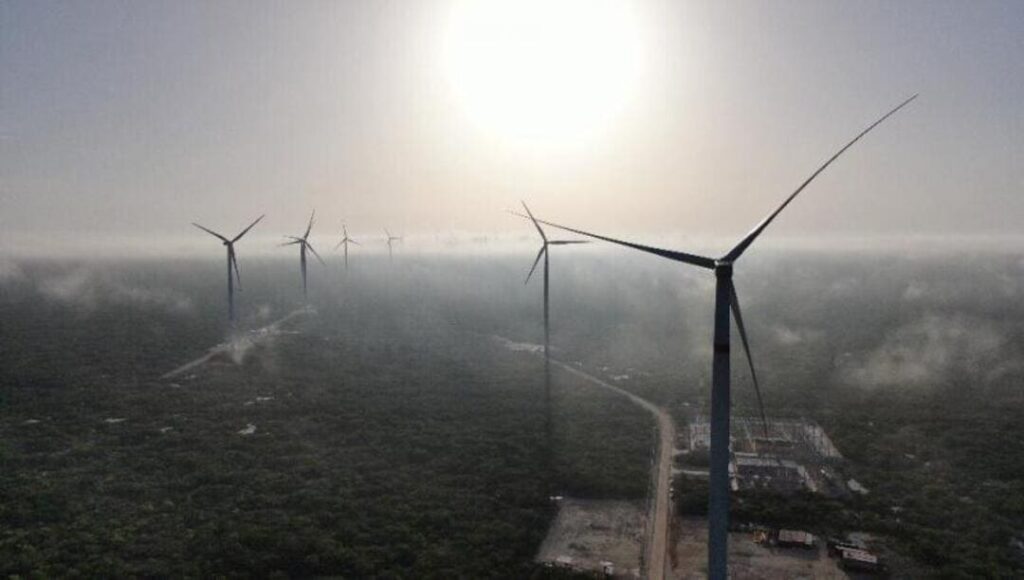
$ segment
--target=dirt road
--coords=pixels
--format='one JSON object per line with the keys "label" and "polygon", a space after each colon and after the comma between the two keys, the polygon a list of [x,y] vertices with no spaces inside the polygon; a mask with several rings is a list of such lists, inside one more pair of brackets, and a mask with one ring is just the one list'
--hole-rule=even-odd
{"label": "dirt road", "polygon": [[[655,492],[649,515],[651,528],[645,552],[643,577],[652,580],[660,580],[673,577],[668,557],[669,539],[669,516],[671,511],[670,492],[672,462],[675,438],[675,426],[669,414],[664,410],[643,398],[582,371],[573,365],[551,358],[551,364],[593,384],[621,395],[655,415],[659,434],[657,458],[652,470]],[[499,336],[491,336],[511,350],[531,353],[540,356],[544,356],[542,346],[514,342]]]}
{"label": "dirt road", "polygon": [[309,311],[305,309],[300,309],[292,312],[267,326],[257,329],[230,341],[218,344],[210,348],[205,355],[182,365],[161,376],[161,380],[169,379],[202,365],[221,354],[229,354],[238,347],[239,341],[249,341],[254,344],[260,340],[276,334],[284,323]]}
{"label": "dirt road", "polygon": [[667,412],[648,401],[619,387],[610,384],[584,372],[573,366],[552,358],[551,363],[574,375],[600,387],[611,390],[624,396],[653,414],[657,421],[659,436],[657,460],[653,468],[653,476],[655,483],[655,493],[649,516],[653,531],[649,536],[647,548],[645,552],[643,577],[652,580],[661,580],[672,575],[667,557],[669,529],[671,469],[675,435],[674,423]]}

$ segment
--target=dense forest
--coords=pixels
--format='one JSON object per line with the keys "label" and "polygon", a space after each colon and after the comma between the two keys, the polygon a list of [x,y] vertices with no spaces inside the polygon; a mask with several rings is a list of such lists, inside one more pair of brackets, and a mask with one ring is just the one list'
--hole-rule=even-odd
{"label": "dense forest", "polygon": [[3,415],[0,428],[0,574],[55,577],[310,577],[520,577],[541,573],[531,561],[556,509],[549,496],[640,497],[646,492],[652,428],[648,416],[617,398],[567,379],[557,381],[548,400],[539,359],[454,327],[436,312],[425,312],[401,293],[348,294],[295,321],[284,332],[252,347],[235,361],[217,360],[191,374],[162,382],[156,377],[214,342],[200,315],[144,304],[111,304],[101,291],[87,307],[44,298],[31,288],[14,286],[4,297],[4,352]]}
{"label": "dense forest", "polygon": [[[222,267],[211,261],[24,263],[4,270],[0,287],[0,574],[28,576],[234,576],[519,577],[547,574],[531,562],[556,510],[550,495],[639,499],[647,490],[654,424],[645,412],[619,398],[557,372],[549,397],[537,357],[503,347],[492,335],[537,344],[541,335],[539,286],[522,284],[528,257],[442,255],[353,262],[352,270],[310,268],[312,310],[271,335],[173,380],[159,376],[225,338]],[[983,260],[862,255],[776,255],[765,251],[736,276],[769,414],[816,419],[848,458],[847,472],[870,489],[869,495],[835,499],[740,494],[733,503],[735,520],[805,527],[820,534],[869,531],[892,569],[911,577],[1013,576],[1022,574],[1024,433],[1021,426],[1024,346],[1024,264],[1012,256],[989,255]],[[707,405],[712,278],[645,260],[621,261],[616,253],[588,252],[552,257],[552,341],[557,356],[668,408],[680,424]],[[282,259],[243,262],[242,328],[259,328],[300,307],[301,294],[296,265]],[[676,484],[679,511],[698,514],[706,504],[706,489],[696,480]],[[755,411],[747,370],[734,365],[735,414]]]}
{"label": "dense forest", "polygon": [[[1024,575],[1024,444],[1024,431],[1019,422],[1021,407],[988,404],[983,401],[936,402],[936,397],[899,397],[878,393],[860,402],[846,401],[839,412],[829,414],[833,442],[846,453],[845,473],[868,487],[869,493],[833,499],[810,493],[790,495],[751,491],[735,494],[732,510],[733,522],[810,530],[824,537],[842,536],[850,532],[868,532],[875,538],[871,547],[881,553],[895,577],[1006,578]],[[677,483],[677,511],[698,516],[706,513],[707,481],[681,477]]]}

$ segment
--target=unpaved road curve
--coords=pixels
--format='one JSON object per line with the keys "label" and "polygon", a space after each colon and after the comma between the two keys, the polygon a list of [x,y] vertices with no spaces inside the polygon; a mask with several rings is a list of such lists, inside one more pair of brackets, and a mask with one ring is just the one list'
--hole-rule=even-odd
{"label": "unpaved road curve", "polygon": [[[621,395],[650,412],[655,416],[658,427],[659,437],[657,460],[651,473],[655,483],[655,493],[650,512],[648,516],[653,528],[648,541],[645,552],[643,577],[649,580],[661,580],[673,577],[668,556],[669,535],[670,493],[672,461],[675,438],[675,426],[669,414],[663,409],[636,395],[584,372],[567,363],[551,358],[551,364],[595,385],[612,391]],[[543,348],[514,342],[499,336],[492,337],[511,349],[543,356]]]}
{"label": "unpaved road curve", "polygon": [[656,418],[659,434],[658,452],[652,475],[655,482],[655,496],[649,517],[654,527],[646,548],[644,563],[645,567],[643,577],[649,580],[661,580],[672,576],[667,557],[669,529],[671,469],[675,435],[674,423],[667,412],[652,403],[625,390],[594,377],[568,364],[552,358],[551,363],[576,376],[603,388],[611,390],[628,398],[634,403],[651,412]]}

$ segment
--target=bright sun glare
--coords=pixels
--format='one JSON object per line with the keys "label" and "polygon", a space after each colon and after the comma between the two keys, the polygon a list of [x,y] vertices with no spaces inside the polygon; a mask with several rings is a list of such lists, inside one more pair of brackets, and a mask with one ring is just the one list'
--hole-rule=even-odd
{"label": "bright sun glare", "polygon": [[635,89],[642,65],[640,36],[636,20],[623,0],[467,0],[455,4],[445,38],[443,56],[445,75],[464,111],[475,125],[506,138],[552,144],[581,140],[607,126],[626,104]]}

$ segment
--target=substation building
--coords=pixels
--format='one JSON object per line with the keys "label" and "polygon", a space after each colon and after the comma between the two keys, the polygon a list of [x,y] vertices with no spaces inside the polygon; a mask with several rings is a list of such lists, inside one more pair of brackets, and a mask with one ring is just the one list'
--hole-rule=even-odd
{"label": "substation building", "polygon": [[[768,419],[767,426],[759,417],[734,417],[731,421],[730,451],[731,455],[729,469],[732,490],[762,489],[790,493],[804,490],[819,493],[829,493],[846,489],[838,470],[844,458],[817,422],[805,419]],[[700,416],[690,422],[688,431],[690,452],[707,452],[710,441],[710,425],[706,417]]]}

